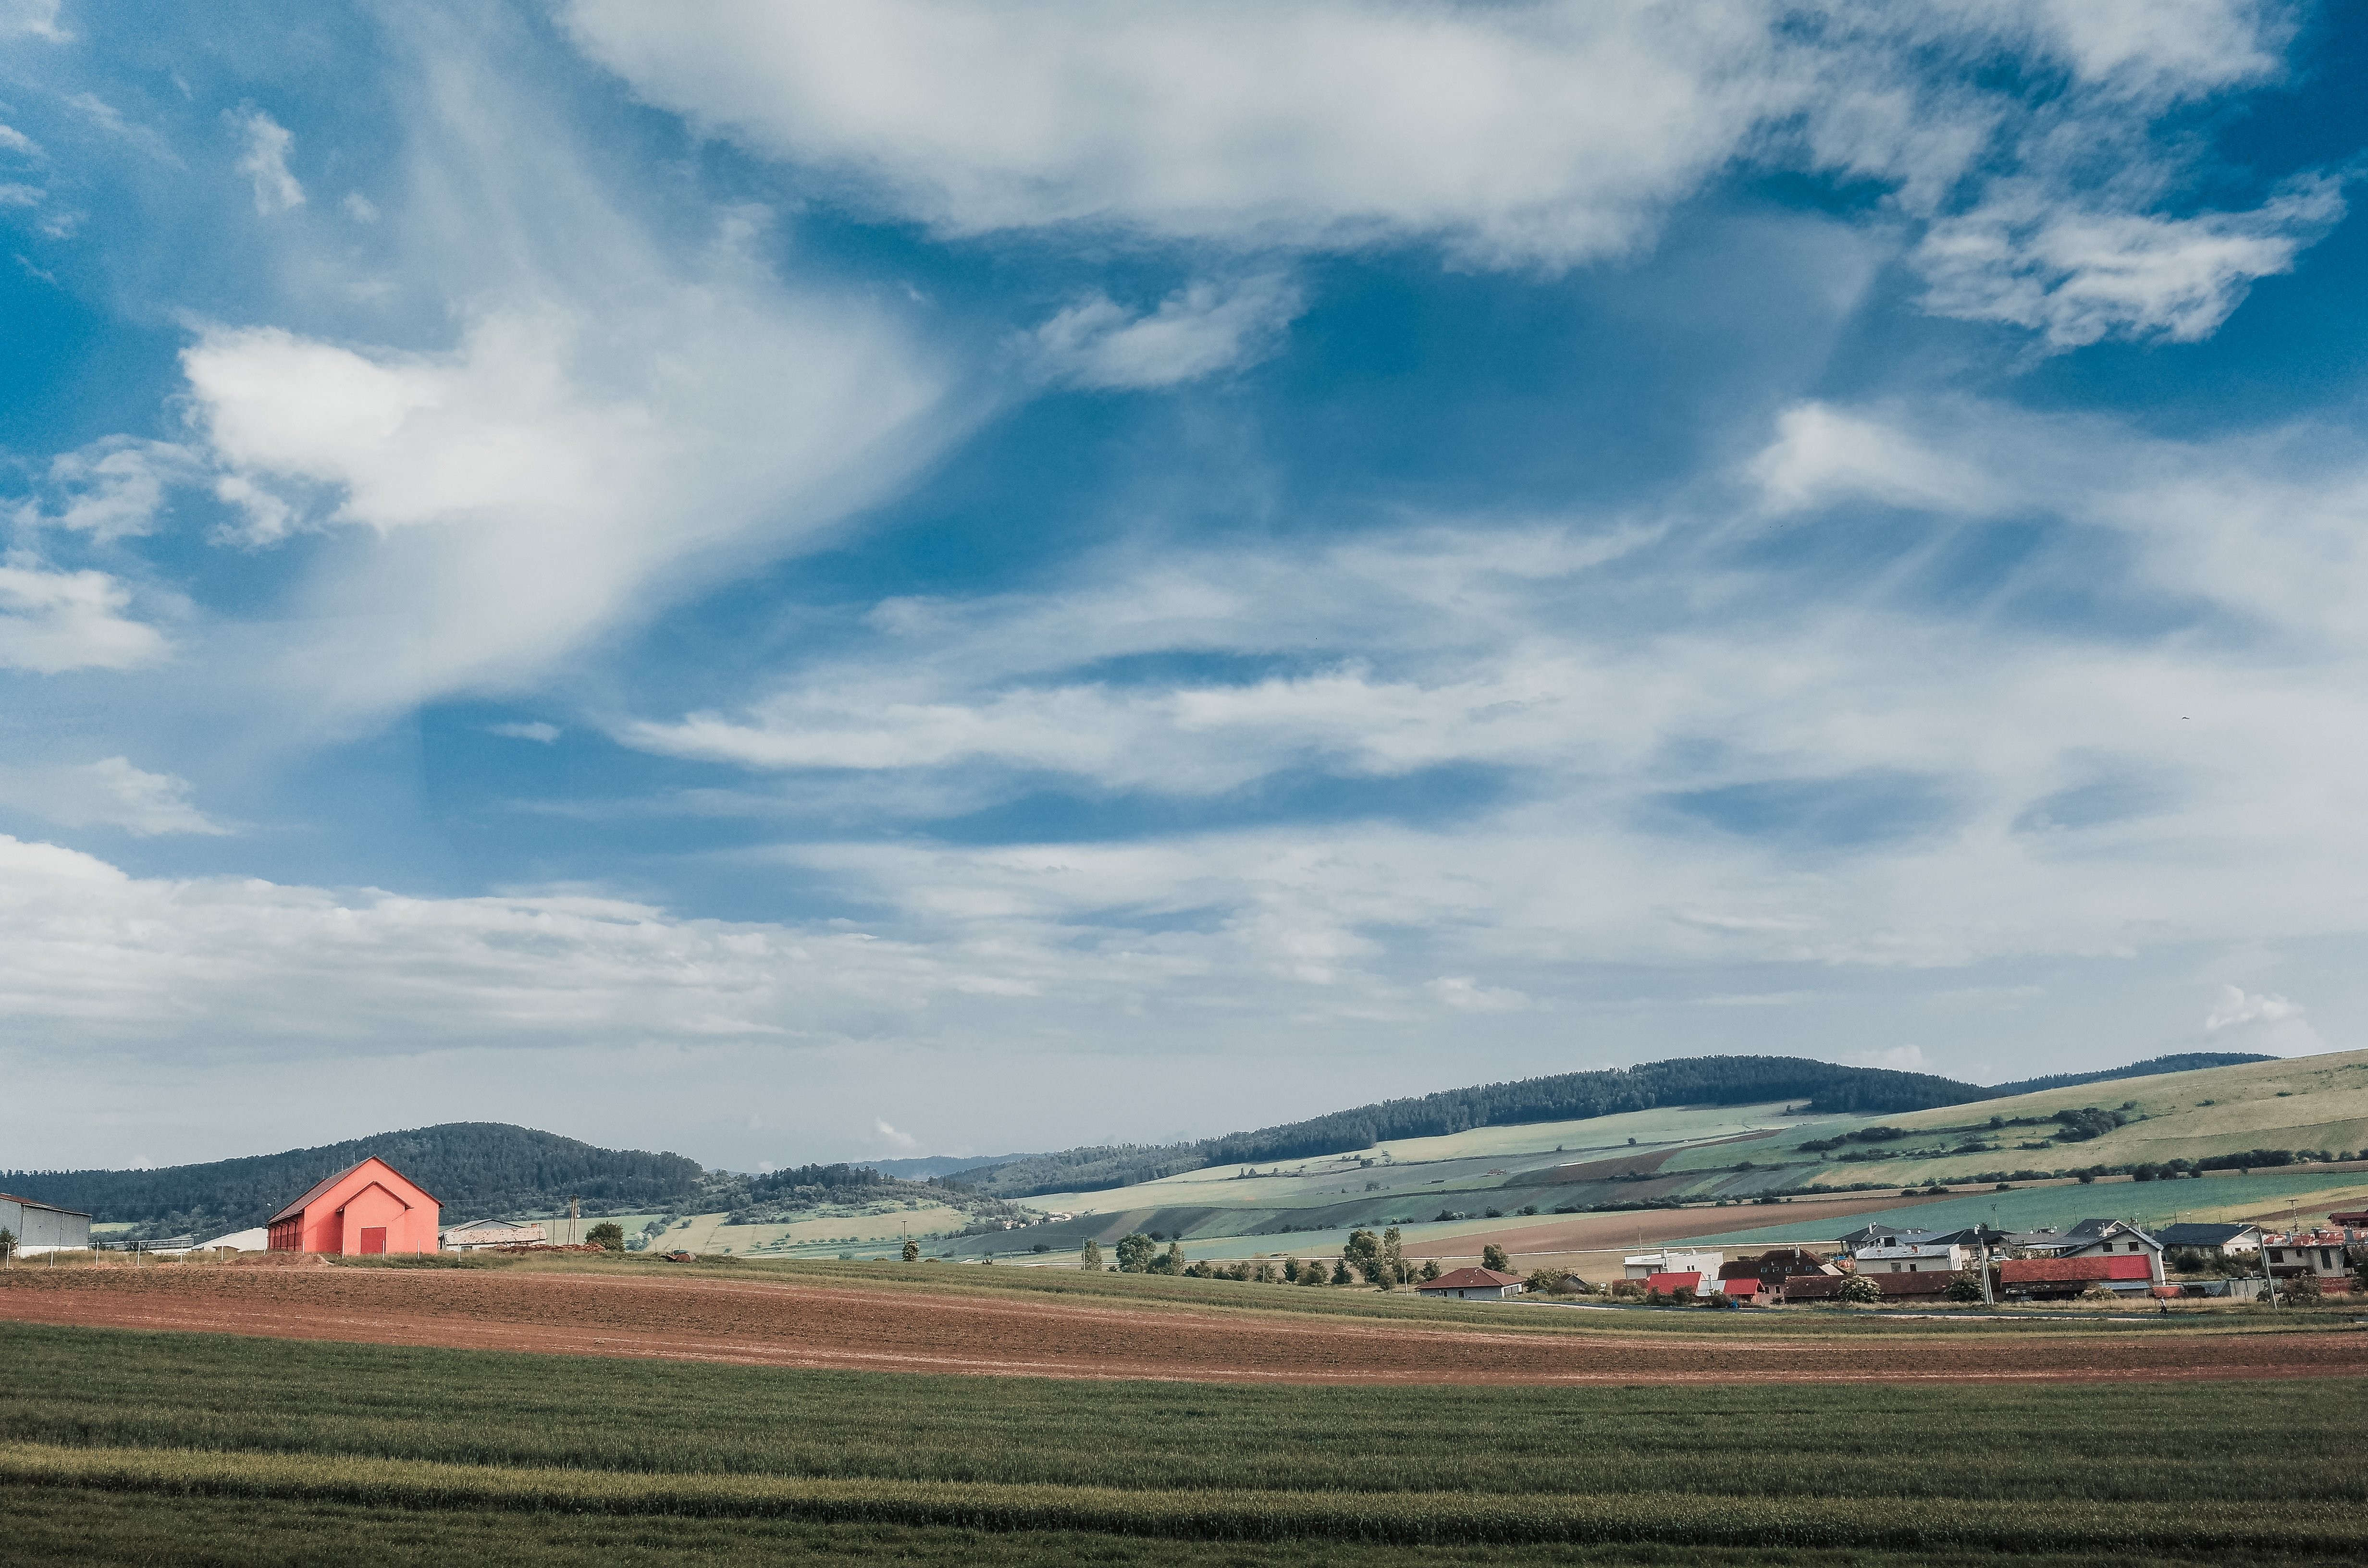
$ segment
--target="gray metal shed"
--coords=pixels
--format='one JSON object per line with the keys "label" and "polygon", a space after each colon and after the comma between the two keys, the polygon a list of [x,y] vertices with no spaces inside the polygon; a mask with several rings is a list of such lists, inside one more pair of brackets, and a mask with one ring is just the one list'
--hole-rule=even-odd
{"label": "gray metal shed", "polygon": [[17,1249],[28,1255],[57,1250],[82,1250],[90,1247],[91,1215],[31,1199],[0,1192],[0,1227],[16,1236]]}

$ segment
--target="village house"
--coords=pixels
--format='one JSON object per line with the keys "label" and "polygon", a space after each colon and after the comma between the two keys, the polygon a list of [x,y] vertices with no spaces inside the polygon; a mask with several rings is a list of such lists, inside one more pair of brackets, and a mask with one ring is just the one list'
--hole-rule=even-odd
{"label": "village house", "polygon": [[1952,1241],[1929,1241],[1919,1236],[1908,1235],[1880,1239],[1886,1244],[1857,1248],[1852,1255],[1856,1272],[1862,1275],[1936,1273],[1951,1276],[1972,1262],[1974,1255],[1961,1244]]}
{"label": "village house", "polygon": [[2127,1221],[2094,1219],[2083,1221],[2066,1235],[2066,1244],[2055,1253],[2058,1258],[2077,1258],[2123,1255],[2144,1256],[2147,1260],[2152,1284],[2163,1283],[2163,1243]]}
{"label": "village house", "polygon": [[2153,1233],[2166,1249],[2192,1251],[2231,1257],[2257,1258],[2261,1249],[2261,1228],[2251,1224],[2179,1223],[2162,1229]]}
{"label": "village house", "polygon": [[1523,1293],[1524,1286],[1520,1277],[1480,1267],[1466,1267],[1417,1284],[1417,1293],[1425,1298],[1456,1300],[1507,1300]]}
{"label": "village house", "polygon": [[1724,1252],[1664,1250],[1623,1256],[1624,1278],[1645,1281],[1655,1275],[1686,1273],[1716,1277],[1725,1260]]}
{"label": "village house", "polygon": [[2321,1229],[2307,1232],[2271,1233],[2262,1237],[2262,1253],[2269,1274],[2275,1278],[2291,1278],[2307,1275],[2317,1278],[2323,1288],[2346,1289],[2351,1267],[2347,1254],[2354,1233],[2345,1229]]}

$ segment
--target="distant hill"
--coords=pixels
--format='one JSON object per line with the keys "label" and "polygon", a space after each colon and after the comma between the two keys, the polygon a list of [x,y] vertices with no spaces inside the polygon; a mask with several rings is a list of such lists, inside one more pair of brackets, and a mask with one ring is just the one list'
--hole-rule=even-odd
{"label": "distant hill", "polygon": [[2271,1055],[2241,1052],[2192,1052],[2162,1056],[2114,1069],[2044,1076],[1993,1086],[1985,1091],[1985,1097],[2002,1097],[2061,1087],[2278,1060]]}
{"label": "distant hill", "polygon": [[910,1180],[951,1176],[987,1166],[1005,1165],[1038,1156],[1022,1153],[1008,1153],[989,1156],[929,1156],[869,1161],[865,1165],[885,1176]]}
{"label": "distant hill", "polygon": [[1727,1106],[1799,1099],[1813,1112],[1894,1115],[2027,1093],[2039,1089],[2274,1059],[2232,1052],[2164,1056],[2117,1069],[1985,1087],[1930,1074],[1847,1066],[1786,1057],[1706,1056],[1474,1086],[1371,1105],[1258,1131],[1172,1144],[1085,1147],[974,1167],[946,1177],[984,1195],[1013,1199],[1052,1192],[1100,1190],[1129,1186],[1216,1165],[1255,1165],[1370,1147],[1398,1139],[1453,1134],[1474,1128],[1568,1120],[1678,1106]]}
{"label": "distant hill", "polygon": [[1021,1159],[962,1174],[960,1184],[1001,1198],[1116,1187],[1218,1164],[1257,1164],[1366,1147],[1397,1139],[1452,1134],[1474,1128],[1575,1119],[1679,1105],[1737,1105],[1798,1098],[1818,1112],[1894,1114],[1985,1098],[1996,1091],[1929,1074],[1843,1066],[1794,1058],[1714,1055],[1481,1085],[1373,1104],[1281,1126],[1178,1144],[1084,1148]]}
{"label": "distant hill", "polygon": [[319,1180],[374,1154],[385,1159],[440,1200],[447,1222],[552,1207],[579,1194],[588,1208],[622,1211],[675,1208],[700,1195],[706,1174],[699,1164],[677,1153],[605,1149],[569,1138],[508,1124],[464,1122],[393,1132],[303,1150],[149,1170],[9,1172],[0,1177],[6,1190],[91,1213],[102,1221],[131,1222],[146,1233],[216,1233],[257,1225]]}

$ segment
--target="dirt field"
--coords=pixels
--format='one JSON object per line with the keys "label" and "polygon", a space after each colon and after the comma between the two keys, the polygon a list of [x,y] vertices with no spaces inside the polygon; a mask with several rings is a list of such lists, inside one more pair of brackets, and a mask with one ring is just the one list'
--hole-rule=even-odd
{"label": "dirt field", "polygon": [[[222,1332],[265,1336],[830,1369],[1073,1378],[1381,1383],[1968,1381],[2355,1376],[2368,1374],[2368,1333],[2214,1334],[2138,1324],[2121,1332],[2031,1326],[2006,1338],[1989,1335],[1799,1332],[1775,1318],[1743,1333],[1510,1332],[1304,1313],[1184,1310],[1039,1297],[936,1293],[834,1283],[549,1273],[317,1268],[22,1269],[0,1285],[0,1318],[63,1324]],[[1508,1322],[1559,1309],[1507,1305]]]}

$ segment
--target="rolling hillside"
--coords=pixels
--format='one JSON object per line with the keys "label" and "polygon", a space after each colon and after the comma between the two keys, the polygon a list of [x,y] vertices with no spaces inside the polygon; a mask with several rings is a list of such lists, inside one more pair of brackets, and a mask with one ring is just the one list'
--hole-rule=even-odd
{"label": "rolling hillside", "polygon": [[[1502,1233],[1536,1229],[1558,1214],[1610,1214],[1702,1206],[1694,1233],[1745,1232],[1772,1205],[1821,1193],[2016,1187],[2015,1214],[2081,1207],[2082,1175],[2123,1183],[2134,1172],[2162,1186],[2115,1199],[2115,1210],[2196,1214],[2368,1183],[2368,1173],[2309,1164],[2309,1156],[2368,1153],[2368,1051],[2144,1074],[1904,1113],[1805,1113],[1797,1100],[1725,1107],[1694,1105],[1389,1141],[1291,1160],[1193,1169],[1128,1187],[1030,1196],[1027,1207],[1072,1217],[1027,1233],[1027,1242],[1062,1248],[1135,1229],[1184,1238],[1197,1253],[1233,1255],[1337,1246],[1349,1227],[1398,1224],[1412,1242]],[[2250,1187],[2223,1179],[2200,1186],[2190,1173],[2242,1169],[2276,1176]],[[970,1237],[945,1249],[957,1257],[1008,1245],[996,1237]]]}
{"label": "rolling hillside", "polygon": [[1990,1099],[2053,1087],[2274,1059],[2245,1053],[2198,1053],[2158,1058],[2116,1069],[1987,1087],[1927,1074],[1844,1066],[1795,1058],[1709,1056],[1474,1086],[1374,1104],[1248,1132],[1167,1145],[1089,1147],[978,1165],[962,1171],[960,1180],[979,1192],[1009,1198],[1100,1190],[1148,1182],[1207,1167],[1293,1160],[1397,1141],[1453,1135],[1472,1129],[1559,1123],[1682,1106],[1728,1107],[1799,1100],[1805,1114],[1896,1114]]}

